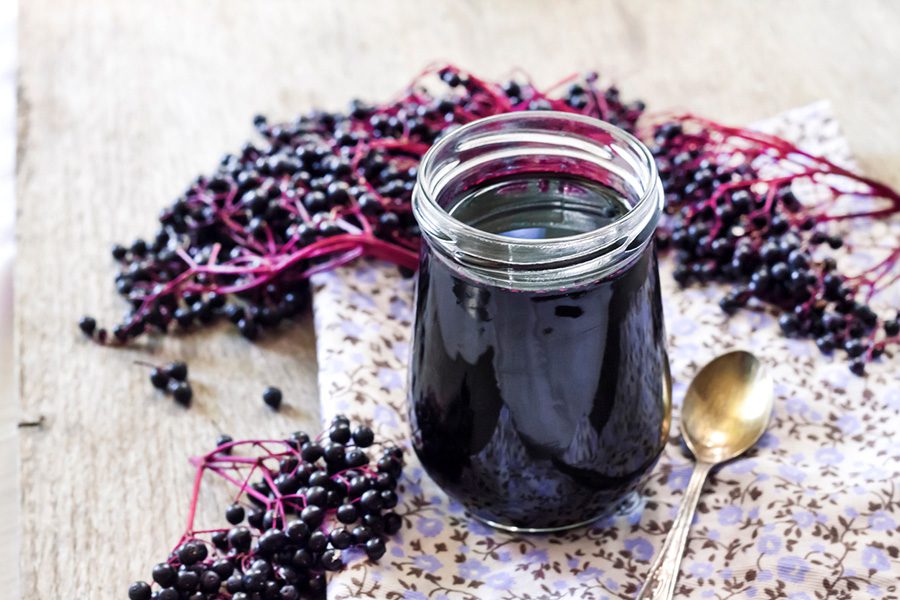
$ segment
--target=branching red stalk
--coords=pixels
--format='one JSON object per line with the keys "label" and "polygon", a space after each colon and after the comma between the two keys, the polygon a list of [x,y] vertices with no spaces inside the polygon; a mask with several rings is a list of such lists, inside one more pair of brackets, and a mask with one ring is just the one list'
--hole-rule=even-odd
{"label": "branching red stalk", "polygon": [[[542,91],[525,78],[500,84],[491,82],[447,65],[433,64],[424,69],[396,99],[376,107],[354,101],[346,114],[314,112],[287,123],[272,125],[261,117],[254,121],[265,142],[225,156],[215,174],[197,179],[160,217],[161,228],[152,244],[137,240],[130,248],[118,247],[113,251],[122,266],[116,285],[134,308],[111,338],[121,344],[147,331],[163,332],[206,324],[225,314],[250,340],[309,305],[307,278],[366,256],[386,260],[411,273],[417,266],[419,232],[411,213],[410,197],[419,161],[433,142],[449,129],[476,119],[509,111],[554,109],[594,116],[632,130],[644,109],[642,102],[624,103],[615,87],[600,87],[596,74],[567,77]],[[801,149],[777,136],[717,123],[694,114],[667,114],[645,129],[645,138],[653,137],[672,222],[660,232],[663,247],[677,228],[701,232],[679,248],[677,276],[681,282],[717,279],[749,285],[750,272],[728,272],[722,256],[731,260],[735,251],[758,253],[775,237],[806,256],[821,272],[816,244],[841,245],[827,226],[860,219],[887,219],[900,212],[900,194],[884,184]],[[822,336],[802,309],[822,310],[824,288],[834,277],[803,271],[809,282],[796,291],[797,301],[782,293],[760,299],[783,309],[800,309],[802,314],[787,319],[789,332]],[[861,298],[866,303],[891,284],[898,257],[892,253],[873,282],[857,275],[840,278],[851,296],[870,285]],[[827,198],[799,203],[791,187],[803,180],[831,193]],[[755,294],[742,284],[724,305],[731,312]],[[82,329],[102,343],[112,339],[89,318],[82,321]],[[840,347],[849,341],[843,332],[822,345]],[[752,205],[738,209],[733,199],[750,197]],[[780,173],[772,177],[765,169],[777,164]],[[863,311],[866,331],[871,327],[871,316]],[[850,210],[837,210],[851,197]],[[841,306],[852,310],[850,297]],[[877,340],[875,355],[884,348]]]}
{"label": "branching red stalk", "polygon": [[[843,348],[851,359],[851,370],[862,375],[867,361],[878,357],[895,340],[900,324],[892,313],[880,319],[870,305],[874,298],[899,280],[900,248],[894,247],[876,265],[851,276],[839,275],[835,258],[827,256],[845,245],[831,224],[851,221],[889,219],[900,213],[900,194],[886,185],[803,150],[779,137],[742,128],[730,127],[691,114],[669,115],[644,131],[651,138],[666,193],[669,218],[658,237],[661,246],[676,246],[676,279],[681,283],[717,281],[736,285],[720,303],[725,312],[732,312],[752,299],[775,306],[780,313],[779,321],[786,334],[814,337],[824,353]],[[794,183],[811,184],[820,195],[798,199]],[[861,208],[837,210],[848,203]]]}
{"label": "branching red stalk", "polygon": [[[176,585],[174,575],[190,571],[198,574],[207,600],[228,600],[240,596],[236,590],[272,589],[286,598],[299,597],[299,593],[324,591],[325,571],[342,568],[341,550],[353,545],[362,547],[372,561],[384,555],[383,536],[398,532],[403,518],[390,510],[399,502],[394,490],[402,468],[402,453],[394,447],[381,448],[381,456],[373,466],[364,449],[372,446],[375,436],[370,428],[361,425],[351,432],[346,417],[336,416],[321,445],[299,431],[288,439],[262,439],[224,442],[209,453],[189,459],[195,471],[185,530],[166,562],[154,569],[154,584],[136,582],[129,591],[130,597],[150,598],[156,585],[160,594],[182,590],[181,575]],[[221,528],[198,528],[196,521],[206,474],[210,472],[238,489],[232,504],[225,513],[231,525]]]}
{"label": "branching red stalk", "polygon": [[[308,303],[307,278],[363,257],[387,260],[409,273],[417,268],[419,233],[411,213],[410,197],[418,163],[435,139],[451,128],[483,117],[518,110],[553,109],[597,116],[632,130],[643,109],[642,103],[623,104],[615,88],[600,88],[595,74],[569,76],[543,91],[526,79],[499,85],[442,63],[425,68],[396,99],[377,107],[355,102],[346,114],[314,112],[289,123],[270,125],[261,117],[254,121],[266,144],[245,146],[240,152],[225,157],[214,175],[199,178],[160,218],[161,228],[152,244],[138,240],[129,248],[117,247],[113,253],[123,265],[116,284],[134,309],[109,337],[106,331],[84,328],[98,340],[123,343],[147,331],[167,331],[211,322],[217,313],[225,313],[247,337],[254,339],[260,328],[271,327],[301,311]],[[209,296],[215,297],[215,306],[208,308]]]}

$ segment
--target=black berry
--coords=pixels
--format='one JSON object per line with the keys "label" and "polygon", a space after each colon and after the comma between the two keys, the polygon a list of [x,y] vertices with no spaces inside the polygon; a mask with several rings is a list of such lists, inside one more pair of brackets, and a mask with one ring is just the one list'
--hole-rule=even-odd
{"label": "black berry", "polygon": [[163,370],[159,368],[153,368],[150,373],[150,380],[153,387],[161,390],[165,390],[169,382],[169,375]]}
{"label": "black berry", "polygon": [[165,373],[172,379],[180,381],[186,381],[188,374],[188,368],[185,362],[178,361],[176,362],[171,362],[164,367]]}
{"label": "black berry", "polygon": [[270,386],[265,389],[263,393],[263,402],[271,408],[276,411],[280,408],[282,401],[282,393],[279,388]]}
{"label": "black berry", "polygon": [[365,551],[368,557],[372,560],[378,560],[384,555],[386,550],[384,542],[379,537],[374,537],[365,542]]}
{"label": "black berry", "polygon": [[79,327],[84,334],[88,336],[92,336],[96,330],[97,324],[95,319],[89,316],[85,316],[80,319],[79,323]]}
{"label": "black berry", "polygon": [[226,517],[227,521],[233,525],[236,525],[240,523],[244,520],[245,514],[244,508],[238,504],[232,504],[226,511]]}
{"label": "black berry", "polygon": [[150,586],[145,582],[139,581],[132,584],[129,588],[128,594],[129,600],[150,600],[152,594]]}
{"label": "black berry", "polygon": [[193,394],[190,384],[182,381],[172,381],[169,385],[169,390],[175,401],[183,406],[188,407],[190,406]]}

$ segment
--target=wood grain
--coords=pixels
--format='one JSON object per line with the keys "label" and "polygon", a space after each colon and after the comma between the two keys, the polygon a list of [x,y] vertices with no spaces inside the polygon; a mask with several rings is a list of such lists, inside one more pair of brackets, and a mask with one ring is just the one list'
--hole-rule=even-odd
{"label": "wood grain", "polygon": [[[113,292],[109,244],[152,233],[154,216],[196,173],[210,169],[225,150],[236,148],[249,134],[251,116],[258,111],[283,119],[314,105],[337,108],[354,95],[372,99],[388,97],[430,60],[446,58],[488,77],[500,77],[518,64],[546,84],[577,69],[594,68],[618,81],[627,96],[644,97],[652,108],[683,108],[731,122],[746,122],[821,98],[830,98],[865,171],[900,185],[900,122],[896,119],[900,89],[900,5],[886,1],[829,2],[557,1],[532,0],[439,2],[347,0],[341,2],[275,1],[270,2],[131,0],[127,2],[30,0],[21,6],[18,178],[18,261],[16,279],[16,352],[22,416],[46,418],[44,428],[21,430],[22,590],[26,599],[121,598],[130,580],[144,576],[181,533],[192,475],[185,458],[208,447],[220,431],[242,436],[276,434],[312,425],[317,419],[313,335],[308,320],[255,347],[225,330],[119,351],[96,347],[81,339],[73,324],[82,313],[92,312],[111,322],[124,308]],[[133,359],[184,359],[190,363],[197,399],[189,412],[156,395]],[[284,388],[290,409],[272,415],[258,397],[270,382]]]}

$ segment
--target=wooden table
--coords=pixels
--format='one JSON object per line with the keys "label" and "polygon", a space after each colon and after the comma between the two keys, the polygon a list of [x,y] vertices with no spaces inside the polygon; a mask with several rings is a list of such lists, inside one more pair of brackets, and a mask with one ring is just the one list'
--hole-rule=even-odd
{"label": "wooden table", "polygon": [[[92,345],[79,336],[74,322],[87,311],[110,323],[124,308],[113,292],[110,244],[152,233],[155,216],[195,174],[211,169],[224,151],[237,148],[249,135],[251,117],[259,111],[281,119],[313,106],[338,108],[351,97],[387,98],[430,60],[444,57],[487,77],[501,77],[517,64],[546,84],[577,69],[596,68],[619,82],[626,96],[644,98],[652,108],[682,108],[739,124],[822,98],[830,98],[864,169],[871,174],[900,185],[900,35],[900,4],[886,2],[549,2],[542,0],[440,2],[347,0],[341,2],[75,1],[30,0],[21,4],[18,196],[19,200],[16,341],[22,419],[45,419],[42,427],[20,429],[22,510],[21,582],[24,599],[122,598],[130,580],[145,577],[182,531],[192,474],[185,458],[208,448],[221,431],[243,436],[277,434],[312,425],[317,421],[314,342],[309,319],[255,346],[224,329],[179,339],[154,340],[134,349],[113,350]],[[196,394],[195,406],[187,412],[153,392],[144,369],[131,363],[138,358],[156,361],[179,358],[189,361]],[[267,383],[283,387],[289,408],[275,415],[262,404],[259,394]]]}

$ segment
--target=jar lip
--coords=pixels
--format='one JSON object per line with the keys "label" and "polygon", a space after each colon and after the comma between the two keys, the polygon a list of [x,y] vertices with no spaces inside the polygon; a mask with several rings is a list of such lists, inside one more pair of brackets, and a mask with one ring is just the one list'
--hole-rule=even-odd
{"label": "jar lip", "polygon": [[[504,113],[475,120],[454,130],[433,144],[422,158],[419,167],[419,176],[416,181],[413,208],[422,216],[434,221],[442,230],[467,236],[492,245],[496,244],[539,247],[545,249],[570,247],[581,242],[586,242],[605,237],[611,232],[619,230],[644,212],[657,193],[658,172],[654,158],[647,147],[631,133],[602,120],[582,114],[559,111],[540,110]],[[640,156],[643,169],[640,177],[641,193],[639,198],[622,217],[598,228],[574,235],[547,239],[533,239],[513,238],[485,231],[458,220],[437,203],[434,186],[424,187],[423,182],[433,179],[434,161],[437,155],[472,131],[494,124],[512,121],[536,122],[545,121],[574,122],[605,131],[613,138],[621,141]],[[565,138],[565,133],[561,131],[556,136]],[[420,197],[425,202],[416,202]]]}

